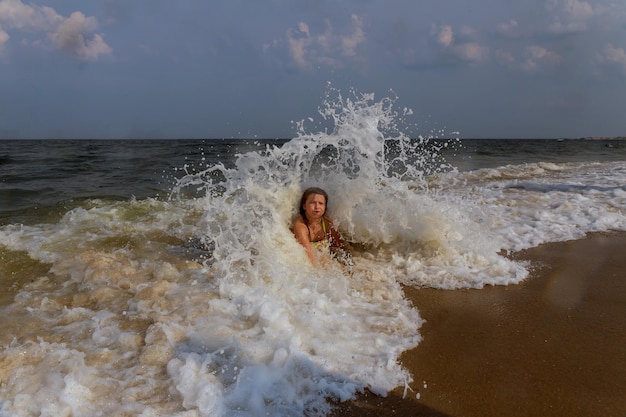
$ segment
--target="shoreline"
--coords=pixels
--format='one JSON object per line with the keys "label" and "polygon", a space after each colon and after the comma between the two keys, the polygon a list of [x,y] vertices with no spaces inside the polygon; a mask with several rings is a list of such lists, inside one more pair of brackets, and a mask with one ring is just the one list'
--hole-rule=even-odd
{"label": "shoreline", "polygon": [[420,330],[423,340],[418,346],[402,355],[401,361],[415,379],[404,399],[404,387],[396,388],[384,398],[367,393],[336,407],[331,416],[418,416],[508,417],[536,415],[544,417],[581,415],[603,417],[626,415],[626,267],[626,232],[591,234],[580,240],[550,243],[511,254],[512,259],[531,262],[529,277],[520,284],[485,288],[478,290],[445,290],[405,287],[404,291],[426,321]]}

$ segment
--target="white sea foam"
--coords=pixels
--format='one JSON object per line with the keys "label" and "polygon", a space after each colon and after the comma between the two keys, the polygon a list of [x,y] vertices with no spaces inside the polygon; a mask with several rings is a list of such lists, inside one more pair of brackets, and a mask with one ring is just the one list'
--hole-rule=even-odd
{"label": "white sea foam", "polygon": [[[625,230],[626,169],[621,163],[529,164],[458,173],[434,154],[418,152],[426,141],[411,141],[395,128],[394,100],[357,96],[330,101],[319,112],[335,124],[331,132],[307,133],[303,125],[298,137],[283,146],[240,155],[231,169],[219,164],[182,177],[174,197],[187,187],[201,192],[199,197],[115,202],[92,199],[53,223],[27,226],[11,225],[0,228],[3,256],[25,253],[49,272],[22,285],[13,303],[2,308],[5,326],[0,336],[0,416],[123,415],[162,416],[199,416],[324,415],[329,411],[328,399],[345,400],[366,388],[380,394],[411,381],[411,376],[397,361],[402,352],[419,344],[421,319],[416,308],[404,298],[401,284],[449,289],[514,284],[528,276],[525,266],[501,256],[501,251],[517,250],[549,241],[571,239],[590,231]],[[355,266],[350,268],[335,262],[314,269],[289,229],[303,188],[312,185],[324,187],[330,195],[330,215],[351,247]],[[385,139],[398,145],[392,151],[385,147]]]}
{"label": "white sea foam", "polygon": [[622,162],[546,164],[528,164],[502,167],[497,169],[479,170],[463,174],[464,180],[456,183],[468,186],[450,192],[463,193],[484,214],[471,217],[482,227],[490,231],[502,249],[514,251],[536,246],[545,242],[562,241],[580,238],[590,232],[599,232],[615,230],[626,231],[626,215],[624,211],[626,204],[626,165]]}

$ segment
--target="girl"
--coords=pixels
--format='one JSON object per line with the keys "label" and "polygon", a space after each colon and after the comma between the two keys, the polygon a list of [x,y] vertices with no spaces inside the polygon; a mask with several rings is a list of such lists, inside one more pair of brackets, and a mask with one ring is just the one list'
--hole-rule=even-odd
{"label": "girl", "polygon": [[316,259],[320,253],[330,257],[331,249],[343,249],[343,245],[339,234],[334,228],[332,222],[326,216],[326,212],[328,201],[328,196],[326,192],[320,188],[314,187],[305,190],[300,201],[299,214],[295,220],[293,226],[293,230],[297,240],[306,250],[308,256],[312,264],[316,266]]}

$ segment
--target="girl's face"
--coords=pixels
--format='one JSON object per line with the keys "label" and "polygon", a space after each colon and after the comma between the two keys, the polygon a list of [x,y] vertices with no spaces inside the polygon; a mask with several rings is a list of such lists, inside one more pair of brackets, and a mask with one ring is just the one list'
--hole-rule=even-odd
{"label": "girl's face", "polygon": [[315,220],[319,220],[325,214],[326,208],[326,200],[324,196],[319,194],[312,194],[308,196],[303,205],[307,220],[311,221]]}

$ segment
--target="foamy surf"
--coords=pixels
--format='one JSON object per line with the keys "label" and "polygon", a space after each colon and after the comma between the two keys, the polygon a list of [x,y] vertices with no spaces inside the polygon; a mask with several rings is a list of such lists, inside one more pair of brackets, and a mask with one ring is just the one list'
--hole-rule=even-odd
{"label": "foamy surf", "polygon": [[[409,139],[397,125],[410,111],[395,112],[393,99],[354,94],[347,98],[333,91],[319,111],[325,131],[310,133],[301,122],[297,137],[281,146],[242,150],[235,158],[202,166],[185,166],[170,199],[84,200],[59,216],[32,225],[11,224],[0,227],[0,254],[5,274],[14,276],[15,297],[2,308],[5,325],[0,340],[0,416],[127,415],[154,416],[307,416],[328,414],[331,401],[345,401],[365,389],[381,394],[411,382],[412,377],[397,361],[402,352],[420,343],[418,307],[404,299],[401,284],[448,289],[514,284],[527,277],[527,268],[502,256],[502,252],[575,237],[590,231],[626,230],[624,211],[626,174],[622,163],[522,164],[459,173],[436,151],[459,143]],[[323,187],[330,194],[330,216],[351,246],[354,267],[333,263],[314,269],[289,229],[303,188],[312,185]]]}
{"label": "foamy surf", "polygon": [[[201,415],[297,415],[328,412],[327,398],[345,400],[367,387],[382,394],[395,386],[410,382],[410,377],[396,361],[401,352],[418,344],[420,319],[416,310],[403,299],[401,288],[392,277],[357,269],[349,276],[337,265],[320,271],[299,262],[301,249],[291,244],[280,249],[262,246],[251,264],[241,254],[228,270],[211,257],[205,266],[169,247],[182,242],[172,235],[181,232],[180,207],[158,203],[160,219],[150,231],[138,219],[148,214],[140,208],[100,207],[70,213],[56,226],[45,225],[2,231],[11,237],[11,246],[50,266],[50,274],[26,285],[3,313],[12,318],[4,332],[14,340],[3,340],[2,409],[6,415],[113,415],[117,414],[170,415],[188,408]],[[106,219],[118,242],[125,239],[125,246],[112,245],[106,233],[98,238],[86,231]]]}

